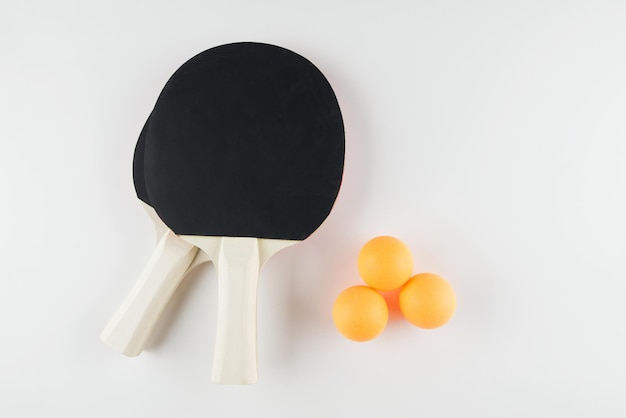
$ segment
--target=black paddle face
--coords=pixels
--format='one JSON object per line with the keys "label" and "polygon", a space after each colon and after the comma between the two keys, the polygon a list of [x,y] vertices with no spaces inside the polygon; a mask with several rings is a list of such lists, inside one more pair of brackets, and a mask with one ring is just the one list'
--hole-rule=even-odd
{"label": "black paddle face", "polygon": [[144,170],[144,154],[147,128],[150,118],[148,117],[140,134],[135,148],[133,160],[133,179],[136,192],[139,199],[151,207],[145,183]]}
{"label": "black paddle face", "polygon": [[330,212],[340,187],[344,160],[344,134],[343,123],[337,100],[327,80],[313,64],[291,51],[271,45],[255,43],[235,43],[210,49],[192,58],[176,71],[164,88],[151,115],[145,146],[145,181],[150,202],[164,222],[179,235],[250,237],[301,240],[314,232]]}

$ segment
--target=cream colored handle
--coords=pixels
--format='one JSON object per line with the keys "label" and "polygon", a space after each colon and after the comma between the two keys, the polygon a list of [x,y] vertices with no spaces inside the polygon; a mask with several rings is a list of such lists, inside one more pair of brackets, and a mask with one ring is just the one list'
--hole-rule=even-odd
{"label": "cream colored handle", "polygon": [[212,379],[215,383],[230,384],[251,384],[257,382],[257,322],[256,318],[257,304],[257,291],[260,265],[258,240],[254,238],[230,237],[222,237],[218,259],[216,263],[218,276],[218,317]]}
{"label": "cream colored handle", "polygon": [[215,383],[228,384],[251,384],[256,382],[258,374],[257,357],[257,291],[260,269],[273,254],[300,241],[241,237],[192,236],[188,235],[181,238],[198,247],[214,262],[218,275],[218,314],[212,379]]}
{"label": "cream colored handle", "polygon": [[102,341],[115,350],[127,356],[135,356],[140,354],[162,312],[195,258],[198,248],[175,235],[171,230],[167,230],[161,238],[148,264],[114,316],[105,328],[101,335]]}

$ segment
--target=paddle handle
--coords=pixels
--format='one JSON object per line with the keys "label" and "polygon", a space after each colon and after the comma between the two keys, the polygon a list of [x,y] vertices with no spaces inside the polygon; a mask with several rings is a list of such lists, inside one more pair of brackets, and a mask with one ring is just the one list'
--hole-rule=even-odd
{"label": "paddle handle", "polygon": [[136,356],[140,354],[162,312],[176,289],[184,277],[187,270],[193,262],[198,250],[195,246],[181,239],[168,229],[161,238],[152,256],[137,282],[131,290],[116,313],[101,334],[102,341],[115,350],[127,356]]}
{"label": "paddle handle", "polygon": [[257,365],[257,292],[260,267],[258,240],[254,238],[238,237],[222,237],[218,258],[216,263],[218,276],[218,314],[212,379],[214,383],[229,384],[251,384],[256,382],[258,374]]}
{"label": "paddle handle", "polygon": [[[142,206],[152,221],[155,229],[156,238],[157,244],[169,229],[161,219],[153,208],[142,201],[140,201]],[[185,276],[192,270],[196,267],[200,265],[211,261],[208,256],[204,251],[198,251],[193,261],[187,269],[183,276]]]}

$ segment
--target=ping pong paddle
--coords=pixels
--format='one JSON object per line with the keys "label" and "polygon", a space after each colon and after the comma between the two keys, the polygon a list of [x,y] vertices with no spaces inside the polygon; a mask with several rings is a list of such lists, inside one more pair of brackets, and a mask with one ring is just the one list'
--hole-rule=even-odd
{"label": "ping pong paddle", "polygon": [[157,246],[150,261],[116,313],[104,329],[101,336],[103,342],[120,353],[130,356],[135,356],[141,353],[165,307],[178,286],[187,273],[200,264],[209,261],[207,256],[192,245],[174,235],[161,220],[150,204],[144,181],[144,152],[146,137],[146,129],[151,118],[148,118],[142,130],[136,145],[133,162],[133,176],[136,193],[142,205],[154,224],[157,240]]}
{"label": "ping pong paddle", "polygon": [[146,188],[152,206],[167,226],[184,240],[200,248],[216,265],[218,276],[218,320],[212,379],[217,383],[248,384],[257,381],[257,353],[256,310],[258,277],[262,265],[277,251],[304,240],[318,228],[331,211],[341,183],[345,150],[343,120],[334,92],[323,74],[310,62],[294,52],[273,45],[245,42],[219,46],[200,53],[181,66],[168,81],[156,103],[147,132],[144,167]]}

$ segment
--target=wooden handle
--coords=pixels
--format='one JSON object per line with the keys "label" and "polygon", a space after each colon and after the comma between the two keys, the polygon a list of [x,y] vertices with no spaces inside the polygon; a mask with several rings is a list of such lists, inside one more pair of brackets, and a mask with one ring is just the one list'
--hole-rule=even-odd
{"label": "wooden handle", "polygon": [[171,230],[167,230],[160,240],[148,264],[114,316],[105,328],[101,335],[102,341],[113,349],[127,356],[135,356],[140,354],[155,325],[167,303],[180,283],[195,257],[198,250],[195,246],[183,240],[174,234]]}
{"label": "wooden handle", "polygon": [[218,273],[218,320],[212,379],[215,383],[228,384],[251,384],[256,382],[258,374],[257,359],[257,291],[260,268],[275,253],[298,242],[296,241],[241,237],[181,236],[185,240],[198,247],[213,261]]}
{"label": "wooden handle", "polygon": [[218,320],[212,379],[215,383],[232,384],[251,384],[257,382],[257,323],[256,319],[257,301],[257,291],[260,266],[258,241],[254,238],[223,237],[216,266],[217,266],[219,288],[218,307]]}

